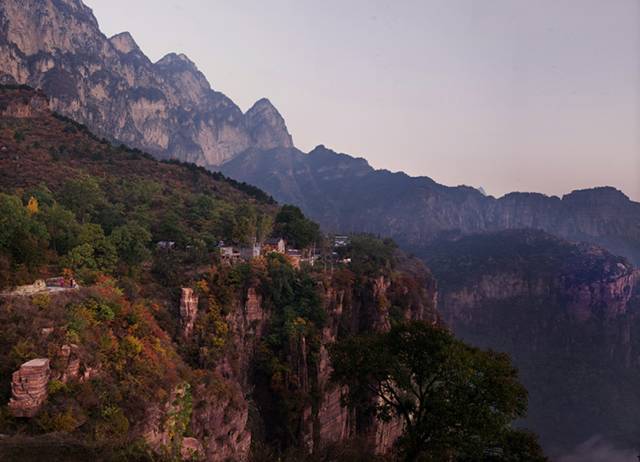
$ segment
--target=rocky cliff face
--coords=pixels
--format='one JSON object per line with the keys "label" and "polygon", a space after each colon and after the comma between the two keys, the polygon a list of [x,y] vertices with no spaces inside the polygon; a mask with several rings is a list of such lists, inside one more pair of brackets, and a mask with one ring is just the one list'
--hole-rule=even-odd
{"label": "rocky cliff face", "polygon": [[46,358],[34,359],[23,364],[18,371],[14,372],[11,385],[12,393],[12,397],[9,403],[9,408],[12,414],[17,417],[33,417],[40,409],[47,396],[47,386],[50,376],[49,360]]}
{"label": "rocky cliff face", "polygon": [[623,258],[614,256],[598,247],[574,244],[536,231],[505,231],[436,242],[428,249],[427,260],[439,282],[438,308],[443,318],[461,338],[476,345],[508,352],[512,357],[529,392],[530,402],[526,426],[537,432],[550,455],[560,455],[597,434],[623,445],[635,444],[629,430],[635,426],[635,416],[628,409],[640,404],[632,387],[626,385],[640,381],[637,364],[640,359],[639,316],[640,272]]}
{"label": "rocky cliff face", "polygon": [[0,81],[7,83],[15,82],[43,89],[50,96],[53,109],[86,125],[101,136],[137,147],[163,158],[175,158],[207,166],[216,166],[248,148],[255,147],[266,149],[292,146],[292,141],[282,117],[267,99],[260,100],[245,114],[226,96],[212,89],[204,76],[185,55],[170,53],[154,64],[145,56],[129,33],[124,32],[108,39],[101,32],[91,10],[76,0],[8,0],[0,3]]}
{"label": "rocky cliff face", "polygon": [[[394,276],[380,276],[363,281],[355,281],[345,286],[336,283],[336,279],[324,284],[324,306],[329,320],[322,332],[317,362],[312,363],[304,359],[312,354],[311,346],[302,341],[297,345],[297,356],[302,359],[298,368],[298,375],[303,378],[302,383],[318,392],[319,399],[307,406],[303,414],[302,439],[310,450],[318,449],[329,443],[342,442],[355,437],[365,437],[377,453],[384,453],[390,450],[403,429],[398,421],[383,423],[371,420],[357,410],[344,408],[340,402],[342,391],[329,381],[332,369],[327,347],[345,335],[367,332],[388,330],[392,316],[400,316],[404,319],[416,319],[437,322],[435,281],[419,267],[410,269],[406,268]],[[391,306],[402,306],[402,313],[392,313]]]}
{"label": "rocky cliff face", "polygon": [[183,335],[188,338],[192,332],[196,321],[198,309],[198,296],[193,293],[193,289],[189,288],[182,288],[181,295],[180,306],[179,310],[180,314],[182,331]]}
{"label": "rocky cliff face", "polygon": [[[304,331],[290,337],[282,348],[282,368],[273,376],[264,372],[264,354],[275,336],[281,335],[277,326],[280,308],[273,306],[268,286],[252,284],[247,288],[241,300],[225,318],[229,331],[227,354],[218,363],[216,371],[220,378],[217,386],[224,389],[222,402],[219,393],[203,390],[196,392],[199,405],[195,405],[191,428],[212,461],[225,460],[221,455],[240,457],[246,455],[252,439],[258,443],[263,440],[276,447],[301,447],[312,453],[332,443],[342,443],[353,438],[365,438],[376,452],[383,453],[390,449],[402,430],[398,422],[381,424],[361,414],[358,410],[344,408],[341,403],[342,390],[330,381],[332,370],[328,346],[344,336],[367,331],[388,329],[392,316],[437,322],[435,282],[423,266],[407,258],[392,274],[382,274],[375,277],[356,277],[350,270],[344,269],[331,273],[316,272],[317,286],[321,296],[321,309],[327,319],[317,336]],[[249,400],[253,401],[256,409],[252,425],[248,419]],[[284,438],[278,430],[287,426],[290,439]],[[257,434],[250,429],[260,428]]]}
{"label": "rocky cliff face", "polygon": [[0,117],[21,118],[32,118],[40,116],[50,111],[50,105],[48,97],[42,91],[32,92],[25,91],[23,97],[17,98],[13,95],[3,93],[0,97]]}
{"label": "rocky cliff face", "polygon": [[443,234],[462,234],[524,228],[540,229],[568,239],[591,242],[604,246],[612,252],[627,257],[635,263],[640,263],[640,205],[613,188],[598,188],[570,193],[561,198],[529,193],[513,193],[497,199],[466,186],[452,187],[443,186],[426,177],[411,177],[405,174],[372,169],[365,160],[334,152],[320,145],[308,154],[293,149],[249,150],[223,165],[221,170],[230,177],[253,184],[265,190],[280,202],[298,205],[326,229],[338,232],[369,232],[392,237],[406,248],[420,255],[427,244]]}

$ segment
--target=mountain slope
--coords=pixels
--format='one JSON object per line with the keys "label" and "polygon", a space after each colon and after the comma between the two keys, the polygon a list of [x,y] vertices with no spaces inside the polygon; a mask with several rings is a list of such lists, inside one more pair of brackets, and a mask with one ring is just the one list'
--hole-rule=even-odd
{"label": "mountain slope", "polygon": [[[286,450],[295,451],[289,460],[304,460],[310,451],[341,450],[357,439],[359,452],[388,452],[401,431],[397,424],[368,419],[361,410],[343,407],[340,388],[331,381],[329,345],[350,335],[385,330],[397,319],[437,322],[434,279],[422,263],[401,253],[393,244],[368,237],[354,238],[348,251],[352,264],[341,264],[325,253],[320,263],[295,268],[290,258],[274,253],[235,263],[222,259],[217,245],[220,240],[248,244],[270,236],[279,215],[276,203],[263,192],[192,164],[158,160],[138,150],[114,146],[69,119],[51,112],[44,93],[20,86],[0,86],[0,435],[0,460],[121,461],[163,461],[190,460],[189,449],[208,462],[247,461],[254,441],[258,449],[255,460],[280,460]],[[51,367],[35,375],[20,367],[34,358]],[[63,287],[34,284],[35,280],[54,277]],[[296,217],[307,237],[307,219]],[[21,394],[26,376],[28,396]],[[81,287],[71,286],[72,276]]]}
{"label": "mountain slope", "polygon": [[212,89],[204,76],[185,55],[170,53],[154,64],[141,51],[129,33],[122,33],[108,39],[103,35],[93,14],[80,0],[5,0],[0,3],[0,81],[7,83],[15,82],[43,89],[51,98],[54,110],[85,124],[100,135],[144,150],[162,158],[174,158],[207,166],[215,166],[250,147],[268,148],[293,146],[283,118],[267,99],[262,99],[245,114],[226,96]]}
{"label": "mountain slope", "polygon": [[460,234],[507,229],[536,228],[572,240],[593,242],[604,246],[613,253],[626,256],[636,264],[640,264],[640,205],[613,188],[607,187],[573,192],[561,198],[532,193],[512,193],[496,199],[467,186],[449,187],[441,185],[427,177],[411,177],[405,174],[373,169],[362,159],[334,152],[320,145],[308,154],[292,149],[248,150],[223,165],[220,170],[231,177],[259,186],[281,202],[299,205],[310,216],[327,229],[341,232],[364,231],[392,237],[405,247],[419,255],[424,246],[442,234]]}
{"label": "mountain slope", "polygon": [[406,248],[419,253],[424,244],[442,233],[463,233],[530,227],[539,228],[569,239],[594,242],[640,263],[640,205],[630,201],[620,192],[607,188],[571,193],[562,199],[535,194],[514,193],[496,200],[468,187],[445,187],[426,177],[412,178],[405,174],[374,170],[363,160],[336,153],[321,146],[306,155],[295,149],[283,118],[268,100],[262,98],[245,114],[226,96],[211,89],[206,79],[186,56],[171,53],[154,64],[141,51],[129,33],[122,33],[108,39],[101,33],[92,12],[79,0],[4,0],[0,5],[0,80],[23,83],[44,89],[51,97],[54,110],[78,120],[102,136],[140,148],[160,158],[175,158],[211,168],[219,167],[230,176],[262,188],[281,201],[298,205],[327,229],[343,232],[365,231],[392,237]]}

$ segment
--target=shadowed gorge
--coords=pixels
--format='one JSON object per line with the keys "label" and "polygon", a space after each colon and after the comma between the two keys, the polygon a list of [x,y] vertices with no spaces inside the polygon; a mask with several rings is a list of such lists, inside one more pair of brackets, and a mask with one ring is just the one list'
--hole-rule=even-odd
{"label": "shadowed gorge", "polygon": [[635,412],[640,375],[637,366],[639,354],[640,273],[625,260],[594,246],[583,244],[577,245],[538,231],[507,231],[498,233],[473,235],[457,239],[435,241],[425,252],[425,259],[439,281],[438,308],[444,319],[460,337],[473,344],[510,353],[519,367],[523,381],[529,390],[531,403],[526,424],[539,431],[543,443],[552,455],[562,455],[595,436],[614,442],[623,447],[634,447],[638,430]]}

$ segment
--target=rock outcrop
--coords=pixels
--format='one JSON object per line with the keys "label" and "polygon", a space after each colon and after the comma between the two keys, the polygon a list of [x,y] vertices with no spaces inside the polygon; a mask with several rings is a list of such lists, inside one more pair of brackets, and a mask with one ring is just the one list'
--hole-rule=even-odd
{"label": "rock outcrop", "polygon": [[182,329],[182,334],[187,338],[191,336],[198,314],[198,297],[191,288],[182,288],[181,294],[180,305],[179,309]]}
{"label": "rock outcrop", "polygon": [[12,93],[0,93],[0,117],[21,118],[33,118],[47,113],[50,109],[48,97],[40,90],[35,92],[26,92],[22,98],[16,98]]}
{"label": "rock outcrop", "polygon": [[71,380],[75,380],[80,378],[80,367],[81,365],[80,360],[77,355],[78,346],[73,344],[69,345],[65,344],[61,348],[58,354],[61,364],[61,371],[56,378],[63,383],[66,383]]}
{"label": "rock outcrop", "polygon": [[213,393],[205,388],[195,391],[195,404],[191,422],[191,427],[194,434],[203,444],[206,460],[210,462],[223,462],[229,460],[245,461],[249,454],[252,438],[251,432],[248,426],[249,412],[249,406],[240,385],[231,381],[221,381],[218,386],[222,387]]}
{"label": "rock outcrop", "polygon": [[17,417],[32,417],[36,415],[40,408],[47,398],[47,387],[50,376],[50,371],[49,360],[45,358],[37,358],[29,361],[23,364],[18,371],[13,373],[11,386],[12,392],[12,396],[9,404],[9,408],[12,414]]}
{"label": "rock outcrop", "polygon": [[205,455],[202,445],[198,439],[191,437],[185,437],[182,442],[181,451],[181,455],[182,459],[186,461],[195,460],[202,460]]}
{"label": "rock outcrop", "polygon": [[284,120],[281,115],[268,99],[264,98],[255,103],[246,113],[247,127],[253,141],[253,146],[259,149],[270,149],[274,146],[285,147],[292,147],[293,143],[291,135],[289,134]]}
{"label": "rock outcrop", "polygon": [[617,257],[596,246],[568,242],[539,231],[505,231],[499,233],[467,236],[458,240],[441,240],[434,243],[428,252],[427,259],[440,277],[439,311],[449,325],[474,323],[476,315],[483,319],[484,313],[478,308],[490,303],[503,303],[515,299],[552,301],[563,309],[555,315],[564,316],[578,322],[586,322],[593,319],[604,320],[613,320],[626,314],[636,286],[639,280],[640,272],[622,257]]}
{"label": "rock outcrop", "polygon": [[279,113],[267,100],[261,100],[245,114],[226,96],[212,89],[204,76],[185,55],[170,53],[154,64],[142,52],[131,35],[126,32],[108,38],[103,35],[90,9],[78,0],[8,0],[0,3],[0,82],[26,84],[42,89],[50,96],[53,109],[86,125],[100,135],[144,150],[162,158],[175,158],[205,166],[217,166],[250,147],[271,148],[292,146],[291,138]]}
{"label": "rock outcrop", "polygon": [[412,268],[408,260],[399,266],[403,268],[393,276],[383,275],[362,280],[356,285],[353,280],[345,286],[338,281],[343,277],[350,278],[350,272],[334,275],[336,279],[325,282],[323,299],[328,321],[322,332],[318,353],[314,352],[311,341],[302,336],[290,345],[287,363],[291,365],[291,389],[300,392],[314,391],[317,401],[309,403],[302,413],[300,440],[311,452],[331,443],[338,443],[357,437],[366,439],[376,453],[387,453],[404,430],[400,421],[384,423],[363,415],[358,409],[346,409],[341,402],[343,390],[330,381],[332,369],[328,347],[344,335],[387,330],[391,322],[391,306],[403,306],[403,318],[426,320],[432,322],[438,321],[435,309],[435,282],[420,264]]}

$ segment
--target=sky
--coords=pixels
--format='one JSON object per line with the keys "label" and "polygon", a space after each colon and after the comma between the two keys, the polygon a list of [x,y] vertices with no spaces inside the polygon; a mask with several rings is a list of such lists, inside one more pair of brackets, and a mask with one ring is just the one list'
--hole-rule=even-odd
{"label": "sky", "polygon": [[615,186],[640,202],[640,0],[146,0],[84,0],[94,11],[104,33],[110,35],[127,30],[153,62],[169,52],[186,53],[207,77],[213,88],[226,94],[245,111],[259,98],[267,96],[283,115],[297,147],[307,152],[319,144],[368,160],[374,167],[428,176],[443,184],[480,186],[496,197],[510,191],[537,191],[560,196],[574,189],[605,185]]}

